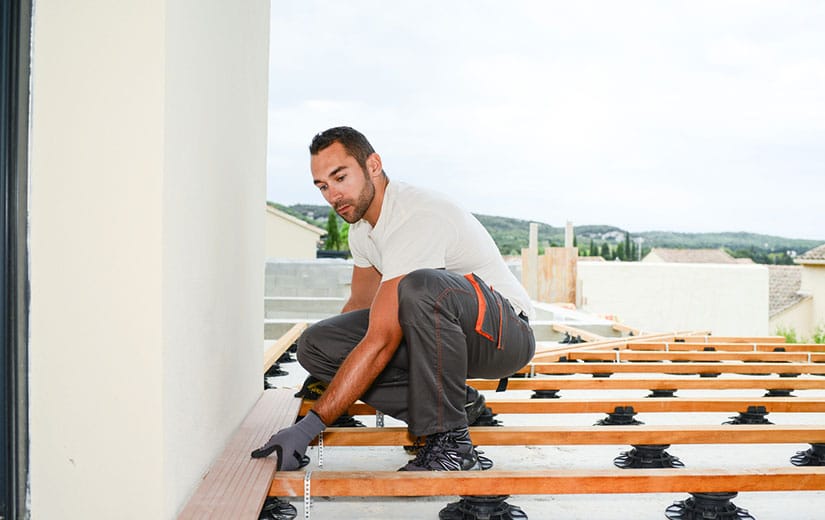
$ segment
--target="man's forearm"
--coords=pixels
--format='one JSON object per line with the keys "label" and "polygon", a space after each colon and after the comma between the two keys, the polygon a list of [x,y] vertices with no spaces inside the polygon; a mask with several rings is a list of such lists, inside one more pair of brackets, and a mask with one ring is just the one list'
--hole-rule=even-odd
{"label": "man's forearm", "polygon": [[401,276],[380,284],[370,308],[370,323],[366,334],[359,344],[351,351],[322,395],[312,408],[318,414],[325,424],[330,424],[346,411],[348,407],[363,395],[387,365],[397,350],[402,338],[402,332],[398,319],[398,300],[397,291]]}
{"label": "man's forearm", "polygon": [[329,425],[346,412],[348,408],[366,392],[390,360],[397,349],[400,342],[400,335],[395,342],[381,344],[369,343],[367,339],[361,342],[349,355],[339,369],[337,373],[324,392],[311,409],[317,413],[324,423]]}

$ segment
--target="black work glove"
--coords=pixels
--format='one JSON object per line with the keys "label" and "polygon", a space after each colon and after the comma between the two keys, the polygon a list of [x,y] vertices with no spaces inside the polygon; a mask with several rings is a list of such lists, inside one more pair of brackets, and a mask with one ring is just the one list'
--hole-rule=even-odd
{"label": "black work glove", "polygon": [[305,452],[310,442],[327,427],[314,411],[310,410],[302,420],[291,426],[281,430],[272,436],[266,444],[250,453],[252,458],[262,458],[268,456],[275,451],[278,458],[276,470],[298,470],[302,465]]}

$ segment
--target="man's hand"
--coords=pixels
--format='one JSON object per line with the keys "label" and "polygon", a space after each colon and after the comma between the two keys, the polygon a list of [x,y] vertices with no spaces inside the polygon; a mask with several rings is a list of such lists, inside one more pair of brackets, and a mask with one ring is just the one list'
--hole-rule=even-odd
{"label": "man's hand", "polygon": [[276,451],[278,460],[276,469],[280,471],[285,470],[296,470],[303,466],[303,458],[309,444],[317,435],[323,431],[326,427],[317,414],[310,410],[304,418],[297,423],[274,434],[264,446],[255,450],[251,454],[252,458],[264,458]]}

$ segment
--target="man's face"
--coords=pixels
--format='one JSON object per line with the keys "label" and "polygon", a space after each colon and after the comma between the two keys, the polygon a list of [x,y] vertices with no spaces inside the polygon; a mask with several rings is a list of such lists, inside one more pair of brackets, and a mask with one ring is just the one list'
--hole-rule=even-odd
{"label": "man's face", "polygon": [[340,143],[336,142],[311,157],[311,170],[314,183],[319,189],[326,200],[341,217],[348,223],[355,223],[363,217],[373,200],[375,193],[375,188],[372,180],[369,175],[347,151]]}

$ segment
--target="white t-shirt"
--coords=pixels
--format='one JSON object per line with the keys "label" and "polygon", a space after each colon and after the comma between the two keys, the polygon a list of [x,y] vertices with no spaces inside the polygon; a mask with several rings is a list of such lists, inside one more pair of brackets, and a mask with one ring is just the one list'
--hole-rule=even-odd
{"label": "white t-shirt", "polygon": [[460,274],[475,273],[507,299],[517,312],[524,312],[529,318],[534,319],[534,311],[527,293],[505,264],[491,236],[476,218],[443,195],[393,180],[388,185],[385,192],[380,216],[374,228],[363,219],[352,225],[349,232],[349,246],[355,265],[359,267],[375,267],[382,275],[382,282],[422,268],[442,268]]}

